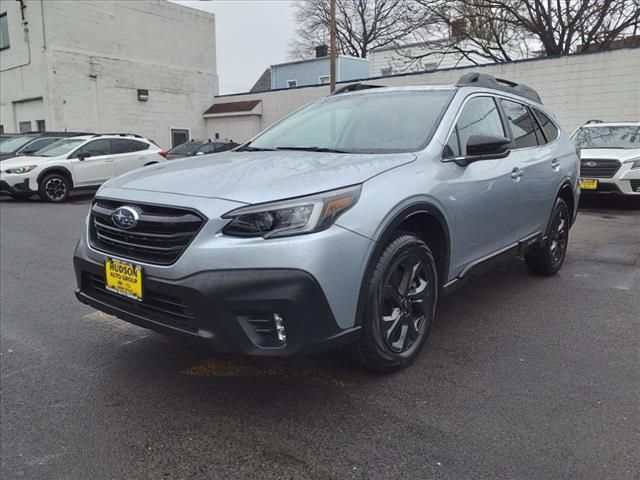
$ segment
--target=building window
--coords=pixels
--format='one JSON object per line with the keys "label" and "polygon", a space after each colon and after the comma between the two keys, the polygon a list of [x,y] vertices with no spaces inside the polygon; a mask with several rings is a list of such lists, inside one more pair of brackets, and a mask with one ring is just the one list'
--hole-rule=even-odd
{"label": "building window", "polygon": [[393,72],[391,67],[389,67],[381,69],[380,74],[381,72],[381,76],[388,76],[392,75]]}
{"label": "building window", "polygon": [[9,38],[8,25],[8,21],[6,12],[0,15],[0,50],[8,49],[10,45]]}
{"label": "building window", "polygon": [[4,133],[4,125],[0,124],[0,134],[3,133]]}
{"label": "building window", "polygon": [[328,75],[324,75],[319,77],[320,83],[321,84],[329,84],[330,82],[330,76]]}
{"label": "building window", "polygon": [[27,133],[32,131],[31,122],[32,121],[21,121],[23,122],[19,122],[19,132],[22,133]]}
{"label": "building window", "polygon": [[45,120],[36,120],[36,129],[38,132],[42,132],[46,131]]}
{"label": "building window", "polygon": [[171,144],[172,148],[187,142],[190,138],[190,131],[187,129],[175,129],[171,128]]}
{"label": "building window", "polygon": [[288,88],[293,88],[297,87],[297,80],[291,80],[287,81]]}

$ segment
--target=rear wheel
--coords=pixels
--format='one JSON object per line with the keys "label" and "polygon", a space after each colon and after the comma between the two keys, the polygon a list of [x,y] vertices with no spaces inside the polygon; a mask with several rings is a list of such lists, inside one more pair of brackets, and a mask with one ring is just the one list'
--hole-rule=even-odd
{"label": "rear wheel", "polygon": [[369,369],[379,372],[391,372],[404,368],[416,358],[428,335],[435,313],[438,289],[437,271],[433,256],[428,246],[412,233],[399,232],[387,245],[377,261],[368,285],[365,313],[362,325],[362,335],[354,348],[357,359]]}
{"label": "rear wheel", "polygon": [[58,173],[51,173],[53,174],[46,175],[39,184],[39,196],[44,201],[58,203],[63,202],[68,198],[71,187],[70,183],[66,176]]}
{"label": "rear wheel", "polygon": [[558,272],[562,266],[564,261],[568,244],[570,217],[568,206],[564,199],[558,198],[556,201],[547,233],[545,242],[538,248],[525,256],[526,263],[531,273],[542,275],[552,275]]}

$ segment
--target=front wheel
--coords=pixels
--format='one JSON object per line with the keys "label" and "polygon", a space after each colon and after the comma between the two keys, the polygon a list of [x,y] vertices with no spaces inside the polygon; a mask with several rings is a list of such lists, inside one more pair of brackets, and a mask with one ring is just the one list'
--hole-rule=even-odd
{"label": "front wheel", "polygon": [[63,175],[58,173],[54,173],[45,176],[39,184],[39,196],[44,201],[58,203],[63,202],[68,198],[71,187],[69,180]]}
{"label": "front wheel", "polygon": [[525,256],[526,263],[531,273],[550,276],[558,272],[562,266],[564,261],[568,244],[570,217],[568,206],[564,199],[558,198],[555,203],[547,233],[545,242],[539,247]]}
{"label": "front wheel", "polygon": [[362,324],[362,335],[354,348],[357,359],[366,367],[377,372],[390,372],[402,369],[408,365],[416,358],[428,335],[435,313],[438,291],[438,279],[436,265],[431,251],[426,244],[412,233],[399,232],[387,245],[379,257],[368,284],[365,312]]}

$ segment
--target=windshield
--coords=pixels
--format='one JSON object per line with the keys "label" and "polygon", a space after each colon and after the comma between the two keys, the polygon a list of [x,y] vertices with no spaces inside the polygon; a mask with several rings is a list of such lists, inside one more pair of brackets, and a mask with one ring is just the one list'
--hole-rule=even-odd
{"label": "windshield", "polygon": [[31,136],[20,136],[22,137],[17,137],[4,141],[0,145],[0,153],[12,153],[16,151],[23,146],[35,138]]}
{"label": "windshield", "polygon": [[167,152],[167,154],[190,155],[194,153],[202,144],[199,142],[187,142],[182,144],[175,147]]}
{"label": "windshield", "polygon": [[587,149],[592,148],[635,149],[640,148],[640,126],[603,126],[601,127],[581,127],[575,134],[573,138],[577,145],[581,148]]}
{"label": "windshield", "polygon": [[351,153],[384,153],[405,152],[419,150],[427,143],[441,115],[453,94],[450,90],[383,92],[364,95],[339,95],[330,97],[305,107],[263,133],[252,141],[249,148],[262,149],[286,149],[333,150]]}
{"label": "windshield", "polygon": [[72,150],[86,141],[85,139],[63,139],[55,142],[45,147],[38,151],[33,154],[35,156],[53,157],[57,156],[64,155],[72,151]]}

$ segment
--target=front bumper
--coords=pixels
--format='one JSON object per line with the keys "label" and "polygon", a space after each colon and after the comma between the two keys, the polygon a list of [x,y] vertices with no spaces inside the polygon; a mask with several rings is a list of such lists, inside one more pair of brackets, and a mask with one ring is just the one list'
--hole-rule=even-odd
{"label": "front bumper", "polygon": [[631,163],[626,163],[621,167],[613,178],[581,177],[582,178],[597,179],[599,183],[597,190],[582,190],[582,194],[606,194],[629,195],[636,195],[640,196],[640,169],[631,169]]}
{"label": "front bumper", "polygon": [[[354,341],[359,333],[359,327],[343,329],[338,326],[321,287],[311,275],[303,271],[288,269],[252,269],[201,271],[178,280],[169,281],[151,276],[144,277],[144,300],[140,302],[120,296],[104,289],[104,265],[75,255],[74,264],[78,285],[76,295],[79,301],[128,322],[166,334],[201,341],[217,352],[262,356],[284,356],[303,355],[334,348]],[[274,330],[274,313],[281,317],[286,333],[286,342],[279,341]]]}
{"label": "front bumper", "polygon": [[21,182],[14,183],[10,185],[6,180],[0,180],[0,193],[5,193],[10,195],[29,194],[33,194],[37,192],[30,188],[29,178],[26,178]]}

